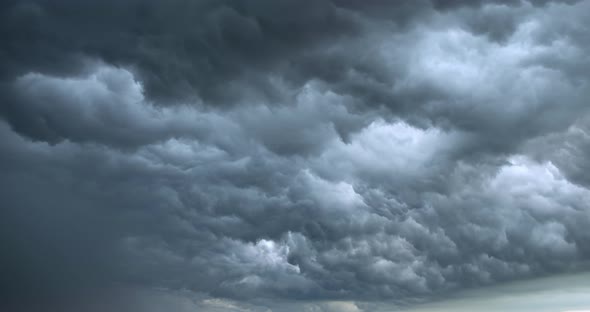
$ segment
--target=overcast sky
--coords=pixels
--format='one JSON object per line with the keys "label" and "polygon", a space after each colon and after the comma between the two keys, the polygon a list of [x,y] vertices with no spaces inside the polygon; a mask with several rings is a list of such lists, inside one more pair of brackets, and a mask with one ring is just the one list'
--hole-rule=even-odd
{"label": "overcast sky", "polygon": [[543,311],[590,310],[590,251],[590,0],[452,0],[2,0],[0,8],[0,306],[15,311],[156,311],[366,312],[371,311]]}

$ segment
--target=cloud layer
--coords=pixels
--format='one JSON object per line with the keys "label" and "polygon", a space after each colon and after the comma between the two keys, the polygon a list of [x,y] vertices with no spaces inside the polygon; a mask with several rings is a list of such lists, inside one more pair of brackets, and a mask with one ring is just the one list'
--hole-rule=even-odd
{"label": "cloud layer", "polygon": [[182,290],[205,297],[201,302],[210,311],[250,311],[246,304],[277,302],[325,302],[309,306],[309,311],[363,311],[351,300],[388,302],[401,305],[433,299],[452,291],[513,280],[587,269],[590,258],[590,199],[589,152],[590,118],[589,1],[345,1],[50,1],[5,1],[0,5],[2,45],[0,49],[0,176],[2,251],[0,292],[5,303],[17,307],[24,302],[67,301],[74,293],[110,293],[119,288]]}

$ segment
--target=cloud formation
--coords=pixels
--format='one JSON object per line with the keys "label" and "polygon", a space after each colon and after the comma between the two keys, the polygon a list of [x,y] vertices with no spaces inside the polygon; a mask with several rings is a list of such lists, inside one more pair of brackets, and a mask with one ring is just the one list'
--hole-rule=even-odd
{"label": "cloud formation", "polygon": [[[204,298],[185,303],[209,311],[251,311],[257,303],[273,311],[281,311],[279,303],[301,302],[310,311],[370,311],[359,302],[384,301],[405,306],[466,288],[587,269],[590,258],[590,221],[589,130],[590,63],[588,56],[589,1],[344,1],[71,1],[12,1],[0,3],[0,137],[2,260],[1,302],[16,308],[27,302],[64,302],[96,292],[113,299],[118,289],[186,291]],[[132,304],[109,298],[121,307]],[[140,305],[150,300],[138,294]]]}

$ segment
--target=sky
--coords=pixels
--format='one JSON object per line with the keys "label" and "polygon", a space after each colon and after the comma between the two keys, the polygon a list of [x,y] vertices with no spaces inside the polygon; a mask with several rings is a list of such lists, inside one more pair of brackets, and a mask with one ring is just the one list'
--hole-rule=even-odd
{"label": "sky", "polygon": [[444,312],[448,311],[458,312],[469,311],[488,312],[503,311],[510,312],[514,311],[557,312],[590,312],[588,295],[590,291],[590,286],[588,282],[589,273],[572,275],[563,275],[516,282],[474,290],[464,291],[453,295],[451,299],[434,303],[424,304],[417,307],[400,310],[404,312]]}
{"label": "sky", "polygon": [[0,308],[11,311],[131,311],[277,312],[468,311],[582,312],[590,310],[590,161],[590,1],[578,0],[366,0],[0,0]]}

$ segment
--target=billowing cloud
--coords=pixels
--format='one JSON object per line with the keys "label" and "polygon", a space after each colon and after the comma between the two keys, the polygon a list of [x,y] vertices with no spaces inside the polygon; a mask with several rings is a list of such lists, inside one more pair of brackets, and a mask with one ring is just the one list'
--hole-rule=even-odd
{"label": "billowing cloud", "polygon": [[112,302],[110,310],[164,309],[218,311],[372,311],[376,302],[407,306],[468,288],[587,269],[590,258],[590,178],[589,174],[590,88],[588,51],[589,1],[342,1],[59,1],[5,1],[1,3],[0,88],[0,221],[4,257],[0,260],[2,301],[16,310],[28,301],[77,309],[81,303]]}

